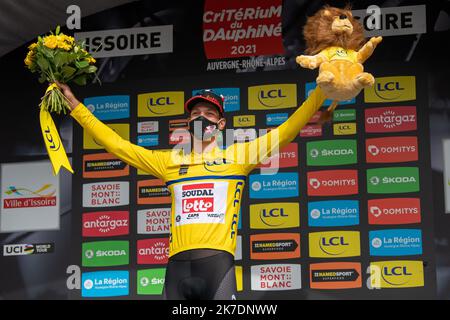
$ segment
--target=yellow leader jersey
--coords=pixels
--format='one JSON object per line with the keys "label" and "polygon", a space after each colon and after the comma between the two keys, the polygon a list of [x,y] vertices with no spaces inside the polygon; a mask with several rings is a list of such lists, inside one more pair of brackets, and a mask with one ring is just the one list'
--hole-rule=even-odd
{"label": "yellow leader jersey", "polygon": [[171,193],[172,207],[169,242],[169,257],[185,250],[207,248],[226,251],[235,254],[239,209],[247,175],[254,169],[257,164],[268,157],[277,153],[279,149],[291,142],[323,103],[326,98],[318,86],[303,104],[282,124],[261,137],[248,142],[236,143],[224,149],[216,147],[208,153],[185,152],[181,149],[151,150],[133,144],[122,138],[106,125],[100,121],[81,103],[71,112],[71,116],[98,142],[102,144],[106,150],[131,165],[163,180]]}
{"label": "yellow leader jersey", "polygon": [[348,50],[341,47],[330,47],[328,48],[323,50],[319,53],[325,55],[328,59],[328,61],[339,60],[346,60],[350,61],[354,63],[358,62],[357,56],[357,52],[354,50],[348,49]]}

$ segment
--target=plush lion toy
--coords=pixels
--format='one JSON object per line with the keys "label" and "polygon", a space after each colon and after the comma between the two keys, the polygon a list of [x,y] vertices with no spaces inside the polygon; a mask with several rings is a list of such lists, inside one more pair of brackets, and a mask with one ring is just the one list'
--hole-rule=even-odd
{"label": "plush lion toy", "polygon": [[339,101],[352,99],[365,87],[373,86],[374,78],[370,73],[364,72],[363,64],[372,54],[377,45],[382,41],[382,37],[373,37],[366,42],[362,25],[353,17],[349,6],[344,9],[326,6],[314,15],[308,18],[303,33],[307,47],[305,51],[308,55],[301,55],[296,57],[296,62],[305,68],[314,69],[319,67],[319,74],[316,81],[328,98],[333,100],[331,106],[321,116],[319,122],[322,123],[330,120],[333,112]]}

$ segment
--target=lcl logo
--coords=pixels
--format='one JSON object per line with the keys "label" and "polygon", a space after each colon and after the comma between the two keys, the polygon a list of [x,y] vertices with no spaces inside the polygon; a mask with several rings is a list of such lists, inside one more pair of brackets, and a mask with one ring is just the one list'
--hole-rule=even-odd
{"label": "lcl logo", "polygon": [[154,106],[161,106],[170,105],[174,105],[174,101],[173,103],[170,99],[170,97],[166,97],[162,96],[164,97],[153,98],[149,98],[148,101],[148,105],[149,107]]}
{"label": "lcl logo", "polygon": [[350,243],[346,243],[344,237],[342,236],[340,237],[331,237],[327,239],[326,237],[322,237],[321,240],[321,245],[326,247],[327,246],[348,246],[349,244]]}
{"label": "lcl logo", "polygon": [[400,86],[400,82],[396,81],[398,82],[387,82],[383,84],[379,83],[376,84],[376,89],[378,92],[389,91],[401,91],[405,89]]}
{"label": "lcl logo", "polygon": [[266,218],[271,217],[288,217],[288,215],[284,213],[284,208],[275,208],[268,210],[266,209],[262,209],[261,214],[262,212],[262,216]]}

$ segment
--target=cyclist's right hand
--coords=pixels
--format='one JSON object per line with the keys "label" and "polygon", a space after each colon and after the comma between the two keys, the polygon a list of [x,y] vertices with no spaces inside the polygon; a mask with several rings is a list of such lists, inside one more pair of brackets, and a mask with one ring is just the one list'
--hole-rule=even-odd
{"label": "cyclist's right hand", "polygon": [[56,82],[57,86],[61,89],[61,91],[66,98],[67,98],[69,102],[69,106],[72,111],[80,102],[75,96],[68,85],[66,84],[61,83],[57,81]]}

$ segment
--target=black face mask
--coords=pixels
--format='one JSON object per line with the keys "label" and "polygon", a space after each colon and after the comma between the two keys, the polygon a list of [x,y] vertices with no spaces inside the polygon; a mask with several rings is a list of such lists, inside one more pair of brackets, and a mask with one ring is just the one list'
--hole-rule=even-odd
{"label": "black face mask", "polygon": [[202,116],[199,116],[189,122],[189,132],[195,137],[199,140],[206,141],[210,140],[217,132],[219,130],[218,127],[217,123],[215,123]]}

